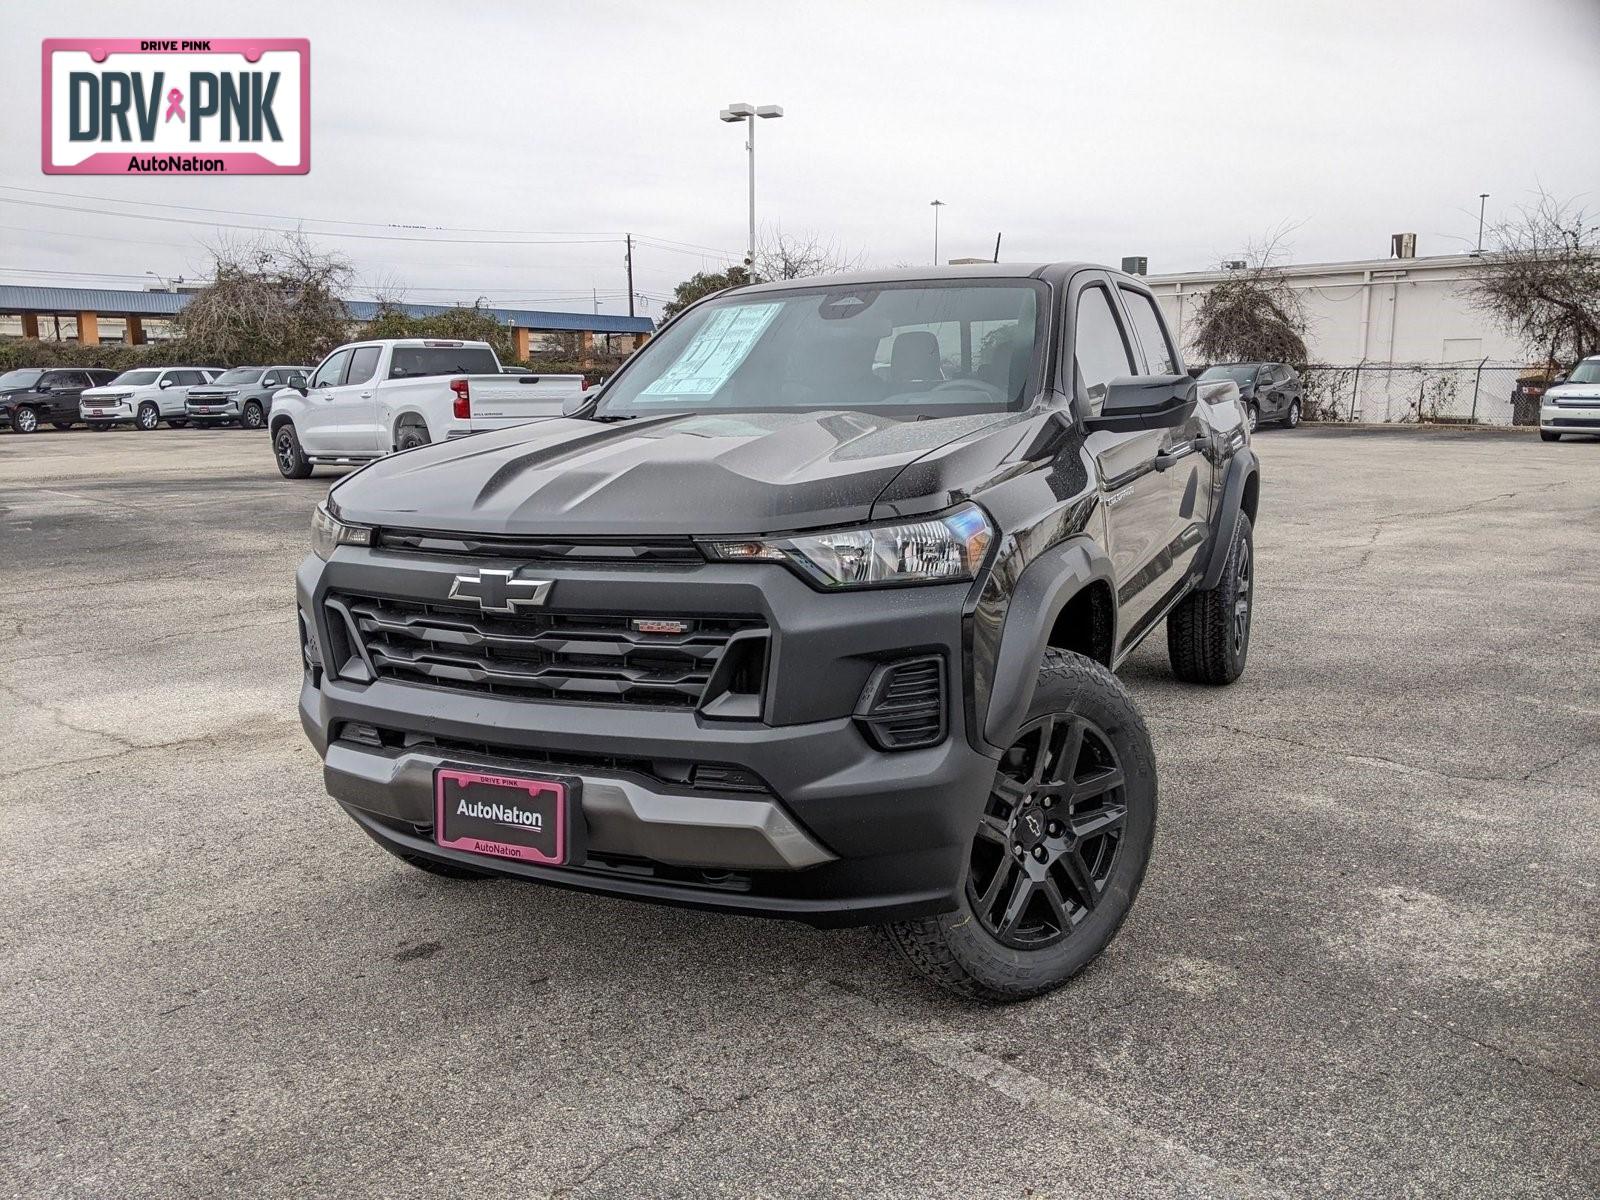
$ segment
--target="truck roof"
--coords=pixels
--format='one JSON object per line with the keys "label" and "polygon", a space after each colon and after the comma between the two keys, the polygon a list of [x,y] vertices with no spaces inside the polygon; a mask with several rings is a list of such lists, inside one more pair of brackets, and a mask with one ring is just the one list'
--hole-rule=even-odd
{"label": "truck roof", "polygon": [[733,290],[742,293],[777,291],[820,286],[861,286],[875,284],[922,281],[1017,279],[1045,279],[1056,283],[1083,269],[1101,270],[1119,276],[1125,274],[1114,268],[1088,262],[1070,261],[1047,263],[987,263],[953,266],[934,266],[865,271],[750,284]]}

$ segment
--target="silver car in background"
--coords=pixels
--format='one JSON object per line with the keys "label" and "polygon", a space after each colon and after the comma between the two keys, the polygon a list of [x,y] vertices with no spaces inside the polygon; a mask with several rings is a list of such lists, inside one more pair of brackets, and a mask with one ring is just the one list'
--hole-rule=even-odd
{"label": "silver car in background", "polygon": [[1541,440],[1557,441],[1565,434],[1585,434],[1600,437],[1600,354],[1579,361],[1565,379],[1550,387],[1542,396],[1539,422]]}
{"label": "silver car in background", "polygon": [[197,426],[235,422],[250,430],[264,428],[271,410],[273,394],[284,388],[303,386],[310,369],[306,366],[281,365],[235,367],[226,371],[208,385],[190,389],[185,406],[189,420]]}

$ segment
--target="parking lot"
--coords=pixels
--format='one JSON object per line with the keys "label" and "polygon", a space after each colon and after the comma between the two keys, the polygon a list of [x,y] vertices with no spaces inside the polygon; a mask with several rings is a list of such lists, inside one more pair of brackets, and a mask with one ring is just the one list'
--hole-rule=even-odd
{"label": "parking lot", "polygon": [[299,731],[293,576],[325,478],[280,480],[264,435],[234,430],[0,435],[0,784],[4,935],[0,998],[7,1034],[2,1192],[18,1196],[473,1195],[1594,1196],[1600,1183],[1600,641],[1595,636],[1600,443],[1543,444],[1519,433],[1265,431],[1256,620],[1251,667],[1236,687],[1214,692],[1173,683],[1159,635],[1123,671],[1155,733],[1163,788],[1156,857],[1133,915],[1105,957],[1058,994],[1009,1008],[973,1007],[933,991],[891,958],[876,936],[658,908],[509,883],[454,884],[410,870],[374,847],[322,792],[318,759]]}

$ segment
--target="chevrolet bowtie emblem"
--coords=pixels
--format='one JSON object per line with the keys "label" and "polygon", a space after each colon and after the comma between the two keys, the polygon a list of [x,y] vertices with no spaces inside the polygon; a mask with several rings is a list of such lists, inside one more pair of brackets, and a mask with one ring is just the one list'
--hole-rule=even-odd
{"label": "chevrolet bowtie emblem", "polygon": [[554,581],[535,579],[517,579],[510,570],[484,569],[473,575],[457,575],[449,590],[449,598],[456,600],[475,600],[484,612],[512,613],[518,609],[541,605],[545,601]]}

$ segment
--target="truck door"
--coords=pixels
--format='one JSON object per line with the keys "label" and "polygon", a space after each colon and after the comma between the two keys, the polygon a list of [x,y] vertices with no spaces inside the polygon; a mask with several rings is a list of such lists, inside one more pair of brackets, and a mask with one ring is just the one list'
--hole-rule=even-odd
{"label": "truck door", "polygon": [[[1157,556],[1145,569],[1150,617],[1158,615],[1181,587],[1207,537],[1214,468],[1206,453],[1205,429],[1198,411],[1193,411],[1183,425],[1156,431],[1155,475],[1160,490],[1162,527]],[[1120,282],[1116,290],[1135,340],[1134,351],[1144,374],[1155,376],[1180,375],[1179,359],[1153,297],[1142,290]]]}
{"label": "truck door", "polygon": [[337,390],[344,380],[351,353],[350,348],[342,348],[330,354],[314,372],[309,382],[302,414],[296,421],[297,433],[304,451],[311,455],[328,455],[338,452],[339,434],[335,401]]}
{"label": "truck door", "polygon": [[345,381],[335,389],[334,409],[336,413],[337,449],[341,452],[362,454],[378,452],[390,448],[381,444],[376,393],[376,377],[382,350],[379,345],[360,345],[352,348]]}

